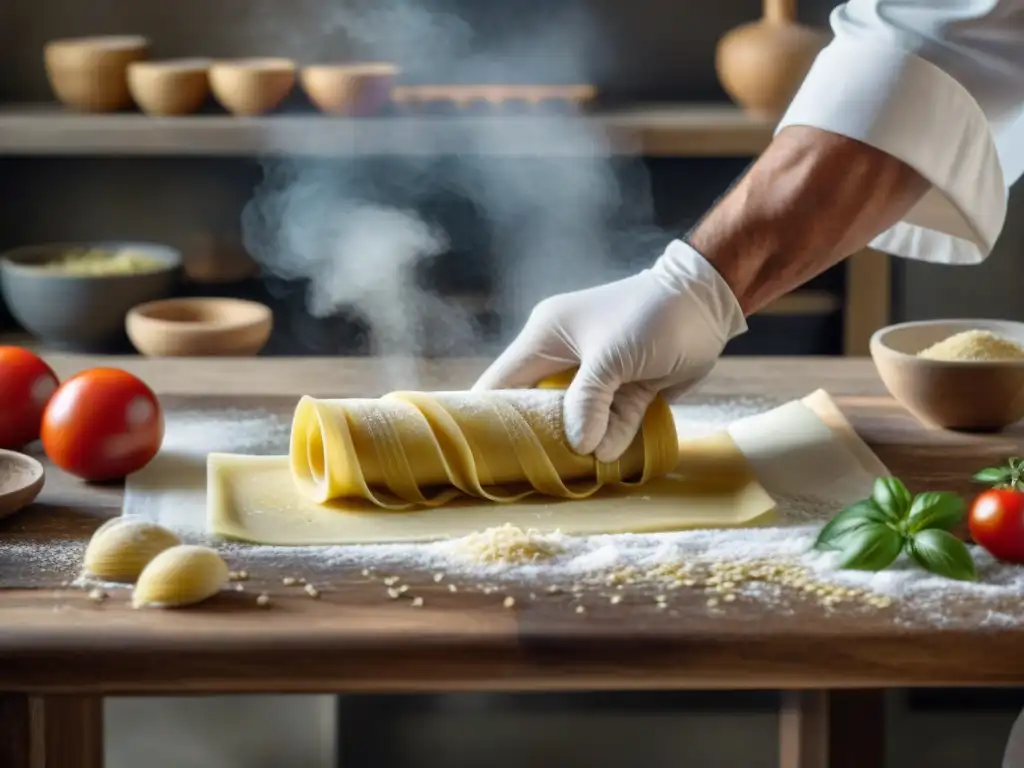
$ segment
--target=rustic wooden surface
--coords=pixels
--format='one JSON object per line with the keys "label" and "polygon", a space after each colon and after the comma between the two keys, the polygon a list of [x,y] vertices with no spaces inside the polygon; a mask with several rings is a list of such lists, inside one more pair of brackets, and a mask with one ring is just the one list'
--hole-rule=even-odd
{"label": "rustic wooden surface", "polygon": [[[529,585],[486,593],[468,582],[454,595],[424,574],[396,572],[425,603],[422,608],[387,599],[380,577],[364,577],[357,568],[333,568],[311,563],[260,567],[243,593],[226,593],[198,609],[174,612],[132,611],[123,592],[98,605],[73,588],[10,589],[0,594],[0,690],[46,693],[81,692],[99,694],[273,691],[550,690],[629,688],[854,688],[914,685],[1007,685],[1024,683],[1024,633],[1016,629],[971,629],[992,606],[957,605],[958,630],[898,623],[896,609],[848,608],[827,613],[812,601],[796,605],[793,613],[772,612],[744,598],[720,612],[709,612],[700,593],[681,589],[670,610],[660,612],[640,595],[616,605],[585,593],[586,615],[575,614],[570,595],[540,595],[531,601]],[[753,361],[728,359],[702,389],[702,395],[797,397],[824,385],[886,464],[915,488],[966,490],[969,471],[1020,449],[1024,435],[1018,429],[998,436],[953,435],[922,429],[882,394],[869,362],[854,360]],[[115,362],[144,376],[173,408],[176,393],[222,393],[209,405],[285,403],[299,394],[372,395],[408,382],[389,379],[377,362],[362,360],[151,361],[120,358]],[[53,472],[38,505],[0,524],[0,542],[44,545],[56,541],[83,543],[98,524],[120,507],[119,487],[89,488]],[[468,385],[483,366],[481,362],[425,364],[419,386],[456,388]],[[318,601],[280,583],[288,575],[308,577],[323,591]],[[0,584],[14,585],[31,579],[22,562],[1,564]],[[62,376],[97,361],[54,356],[50,360]],[[253,598],[264,588],[274,593],[270,609],[257,609]],[[501,606],[506,594],[517,598],[513,610]],[[245,568],[243,549],[232,566]],[[244,395],[280,395],[272,400]]]}

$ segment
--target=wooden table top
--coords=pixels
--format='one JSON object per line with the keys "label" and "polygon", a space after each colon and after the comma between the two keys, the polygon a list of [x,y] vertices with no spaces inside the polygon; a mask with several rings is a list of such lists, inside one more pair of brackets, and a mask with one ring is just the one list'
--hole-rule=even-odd
{"label": "wooden table top", "polygon": [[[783,615],[751,599],[711,613],[699,590],[681,590],[670,611],[658,611],[651,600],[589,601],[586,615],[575,614],[566,594],[528,596],[529,585],[491,592],[468,587],[453,594],[425,574],[395,572],[426,602],[419,608],[385,598],[381,580],[350,567],[305,571],[323,587],[319,600],[281,586],[281,577],[297,573],[268,567],[253,575],[242,593],[228,592],[197,608],[178,611],[133,611],[120,594],[95,604],[82,590],[58,586],[76,575],[77,560],[39,558],[42,547],[61,545],[64,551],[79,552],[97,525],[120,509],[120,487],[90,488],[53,471],[38,503],[0,525],[0,690],[118,694],[171,693],[619,689],[636,688],[800,688],[932,685],[1019,685],[1024,683],[1024,629],[979,627],[989,606],[957,605],[958,620],[943,628],[902,623],[894,609],[827,609],[808,601]],[[958,435],[922,429],[886,396],[869,361],[858,359],[728,359],[700,389],[704,396],[796,398],[820,387],[827,389],[881,459],[916,491],[932,488],[967,492],[970,470],[1022,450],[1024,431],[1014,429],[997,436]],[[364,359],[153,360],[52,355],[47,358],[61,376],[98,364],[119,365],[145,378],[172,408],[182,395],[234,397],[242,408],[256,396],[367,395],[406,385],[384,361]],[[417,365],[421,388],[467,387],[484,366],[482,361],[434,361]],[[264,589],[274,593],[270,608],[256,608],[253,596]],[[512,609],[502,606],[506,594],[517,598]]]}

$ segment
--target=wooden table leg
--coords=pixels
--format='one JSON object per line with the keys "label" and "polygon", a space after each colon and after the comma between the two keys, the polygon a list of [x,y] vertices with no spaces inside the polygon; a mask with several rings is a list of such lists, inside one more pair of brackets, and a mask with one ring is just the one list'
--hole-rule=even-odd
{"label": "wooden table leg", "polygon": [[89,696],[53,695],[0,694],[0,765],[4,768],[104,768],[102,698]]}
{"label": "wooden table leg", "polygon": [[884,766],[885,760],[885,692],[878,690],[812,690],[783,692],[782,705],[779,722],[779,768],[860,768]]}

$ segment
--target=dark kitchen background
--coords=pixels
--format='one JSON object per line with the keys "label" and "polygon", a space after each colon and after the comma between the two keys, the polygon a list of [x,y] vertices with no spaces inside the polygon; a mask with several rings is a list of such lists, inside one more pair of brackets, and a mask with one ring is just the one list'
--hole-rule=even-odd
{"label": "dark kitchen background", "polygon": [[[108,765],[206,768],[325,767],[336,763],[357,767],[636,765],[774,766],[777,698],[774,694],[597,694],[572,696],[328,697],[242,697],[235,699],[113,700],[108,706]],[[165,156],[42,154],[0,149],[0,250],[34,243],[111,239],[164,241],[188,251],[200,236],[230,243],[241,237],[241,214],[265,172],[259,157]],[[549,40],[534,59],[519,57],[514,71],[527,82],[593,82],[603,105],[728,101],[714,74],[714,44],[725,31],[761,15],[759,0],[686,1],[682,0],[424,0],[415,6],[450,15],[471,29],[473,50],[500,49],[510,35],[544,35],[545,20],[570,13],[591,30],[562,58]],[[152,40],[151,58],[270,55],[350,59],[344,36],[323,23],[344,0],[178,0],[172,3],[129,0],[6,0],[0,4],[0,147],[7,148],[4,118],[31,102],[52,102],[42,65],[41,47],[51,38],[99,34],[143,34]],[[413,206],[448,232],[450,248],[421,264],[416,278],[425,290],[465,306],[474,319],[472,339],[431,334],[427,354],[483,354],[497,347],[521,322],[522,306],[506,312],[510,287],[501,281],[501,235],[463,189],[403,189],[401,161],[391,157],[347,157],[333,161],[344,174],[372,179],[393,206]],[[890,696],[890,762],[892,766],[996,766],[1010,724],[1023,699],[1015,694],[935,693]],[[966,269],[892,261],[889,278],[856,289],[884,297],[891,320],[971,315],[1022,319],[1021,197],[1016,195],[997,251],[985,265]],[[629,221],[609,223],[610,238],[627,231],[607,270],[628,271],[652,259],[667,233],[685,231],[750,162],[750,157],[659,157],[644,159],[658,230]],[[357,310],[343,309],[325,319],[306,312],[303,285],[263,276],[213,290],[262,299],[274,307],[276,330],[265,354],[367,354],[373,350],[373,330]],[[734,354],[841,354],[850,350],[844,336],[851,282],[844,265],[817,279],[808,289],[833,300],[795,303],[752,320],[750,333],[728,350]],[[538,195],[551,178],[574,173],[572,158],[526,157],[481,160],[537,180]],[[413,82],[465,77],[461,67],[409,66]],[[800,20],[824,28],[833,3],[817,0],[799,4]],[[549,253],[553,278],[538,289],[568,288],[592,277],[557,270],[559,253]],[[638,183],[636,162],[624,161],[614,169],[626,185]],[[17,329],[0,305],[0,330]],[[403,64],[417,62],[416,40],[412,40]]]}

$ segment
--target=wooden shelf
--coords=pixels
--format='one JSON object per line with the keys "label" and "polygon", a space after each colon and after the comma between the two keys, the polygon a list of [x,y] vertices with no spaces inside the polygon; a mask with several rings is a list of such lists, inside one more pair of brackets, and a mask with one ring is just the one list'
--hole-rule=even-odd
{"label": "wooden shelf", "polygon": [[417,116],[362,119],[337,118],[321,115],[276,115],[247,118],[218,114],[165,118],[129,113],[87,115],[65,111],[56,105],[0,105],[0,155],[246,156],[260,154],[321,155],[421,155],[452,154],[575,156],[596,154],[641,155],[652,157],[748,157],[758,155],[770,141],[774,126],[770,121],[752,119],[733,106],[700,104],[641,106],[596,112],[580,119],[520,116],[452,117]]}

